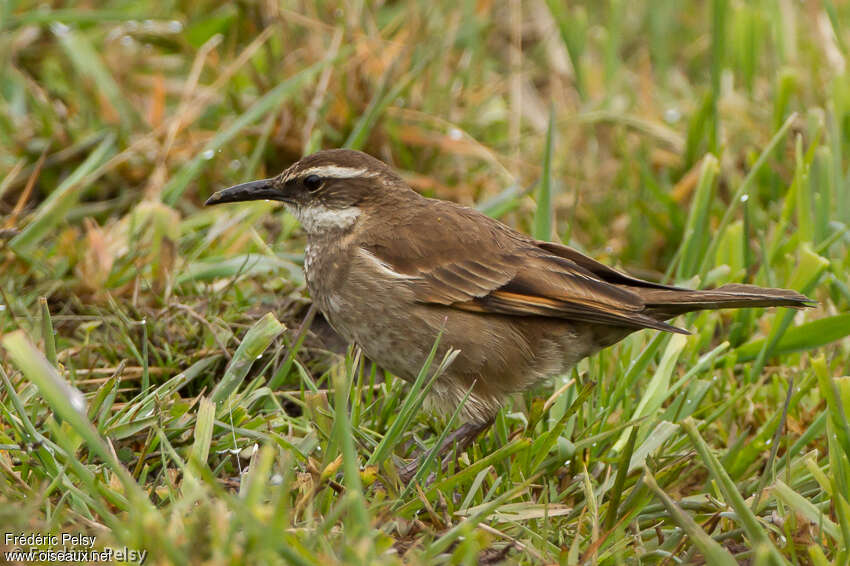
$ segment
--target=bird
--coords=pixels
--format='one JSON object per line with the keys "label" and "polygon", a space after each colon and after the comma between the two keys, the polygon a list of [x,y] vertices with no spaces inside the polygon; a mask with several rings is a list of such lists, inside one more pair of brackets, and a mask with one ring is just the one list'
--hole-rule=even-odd
{"label": "bird", "polygon": [[693,290],[639,279],[595,260],[561,243],[538,240],[474,209],[418,194],[387,164],[361,151],[331,148],[303,157],[275,177],[240,184],[212,194],[205,205],[257,200],[283,201],[307,233],[303,267],[311,300],[339,335],[358,346],[374,363],[407,381],[414,381],[439,335],[438,360],[451,350],[459,351],[450,365],[435,379],[428,398],[435,411],[451,414],[459,407],[463,423],[446,441],[466,446],[488,427],[507,398],[553,376],[564,373],[581,360],[641,329],[688,334],[686,330],[666,322],[681,314],[697,310],[773,306],[801,308],[813,305],[809,298],[793,290],[767,288],[744,284],[727,284],[713,290]]}

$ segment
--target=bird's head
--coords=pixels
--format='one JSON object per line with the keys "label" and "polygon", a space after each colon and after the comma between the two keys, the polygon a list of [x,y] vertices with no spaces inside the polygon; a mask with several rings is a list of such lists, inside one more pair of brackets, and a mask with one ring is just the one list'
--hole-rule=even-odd
{"label": "bird's head", "polygon": [[359,216],[369,209],[391,200],[403,192],[414,193],[392,169],[379,160],[359,151],[339,149],[321,151],[302,158],[276,177],[244,183],[216,192],[206,201],[205,205],[254,200],[274,200],[284,202],[297,217],[308,234],[348,229],[355,224]]}

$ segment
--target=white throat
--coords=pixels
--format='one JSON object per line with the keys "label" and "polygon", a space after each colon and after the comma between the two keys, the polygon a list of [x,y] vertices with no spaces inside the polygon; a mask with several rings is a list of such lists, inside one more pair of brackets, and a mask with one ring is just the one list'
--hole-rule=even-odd
{"label": "white throat", "polygon": [[357,207],[349,207],[341,209],[332,209],[320,204],[315,205],[298,207],[290,207],[290,209],[302,225],[306,232],[313,234],[334,230],[346,229],[352,226],[362,211]]}

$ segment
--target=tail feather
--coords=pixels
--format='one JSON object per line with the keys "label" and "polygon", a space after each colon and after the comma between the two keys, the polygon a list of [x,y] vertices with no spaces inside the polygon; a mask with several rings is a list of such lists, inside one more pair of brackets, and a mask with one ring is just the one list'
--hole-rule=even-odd
{"label": "tail feather", "polygon": [[796,291],[785,289],[764,288],[753,285],[739,284],[727,284],[716,289],[704,290],[640,289],[639,293],[644,300],[647,314],[664,319],[692,311],[731,308],[769,307],[780,306],[800,309],[813,306],[815,302]]}

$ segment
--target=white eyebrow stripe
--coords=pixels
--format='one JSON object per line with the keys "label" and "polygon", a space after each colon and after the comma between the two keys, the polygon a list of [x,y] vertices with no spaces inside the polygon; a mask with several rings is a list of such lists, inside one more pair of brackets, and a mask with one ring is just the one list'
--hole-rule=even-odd
{"label": "white eyebrow stripe", "polygon": [[333,165],[315,166],[314,167],[298,172],[298,177],[305,177],[314,174],[326,178],[344,179],[360,177],[374,177],[375,173],[367,173],[367,169],[363,168],[356,168]]}

